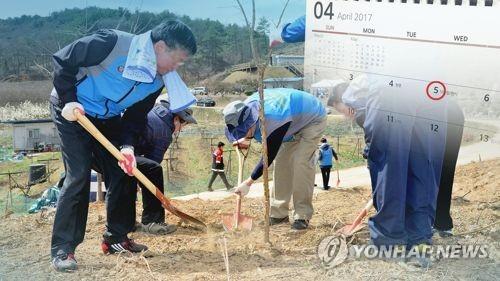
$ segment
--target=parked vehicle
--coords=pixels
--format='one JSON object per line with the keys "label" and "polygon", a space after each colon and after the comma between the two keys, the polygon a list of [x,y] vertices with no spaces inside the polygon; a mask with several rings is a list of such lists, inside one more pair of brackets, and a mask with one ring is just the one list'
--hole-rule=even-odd
{"label": "parked vehicle", "polygon": [[208,93],[208,91],[206,87],[194,87],[191,91],[193,95],[207,95]]}
{"label": "parked vehicle", "polygon": [[204,98],[199,99],[196,103],[197,106],[206,107],[214,107],[216,104],[214,100],[212,98],[208,97],[204,97]]}
{"label": "parked vehicle", "polygon": [[34,150],[37,152],[49,152],[54,151],[54,145],[52,144],[42,142],[37,144]]}

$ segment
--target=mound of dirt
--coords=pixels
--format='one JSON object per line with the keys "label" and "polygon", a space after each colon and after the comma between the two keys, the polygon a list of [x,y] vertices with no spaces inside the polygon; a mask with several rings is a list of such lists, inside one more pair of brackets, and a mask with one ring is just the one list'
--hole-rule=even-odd
{"label": "mound of dirt", "polygon": [[[263,243],[263,204],[261,199],[243,199],[242,212],[255,218],[253,231],[226,233],[221,226],[220,217],[222,213],[231,213],[234,209],[234,198],[217,201],[205,201],[198,199],[174,202],[180,209],[206,222],[209,226],[207,232],[195,226],[183,224],[174,215],[168,215],[168,221],[179,226],[178,231],[165,237],[132,232],[131,237],[149,246],[151,251],[142,255],[119,255],[105,256],[100,250],[100,241],[105,225],[105,206],[101,203],[93,203],[90,207],[85,241],[78,248],[76,254],[80,269],[72,274],[59,274],[49,267],[50,236],[54,212],[27,216],[12,216],[0,219],[0,280],[99,280],[103,279],[138,280],[150,279],[159,280],[227,280],[228,276],[223,254],[227,250],[228,256],[229,276],[230,280],[288,280],[293,279],[314,280],[330,280],[334,279],[359,280],[381,276],[385,279],[405,279],[434,280],[438,277],[445,279],[475,279],[494,280],[499,274],[499,209],[500,159],[491,161],[475,163],[457,169],[452,211],[455,222],[455,237],[444,239],[435,236],[435,242],[443,244],[488,244],[490,256],[487,260],[441,260],[427,270],[418,269],[402,263],[373,260],[349,260],[329,271],[322,267],[315,251],[320,241],[347,223],[351,222],[370,196],[370,187],[362,187],[342,190],[337,189],[315,195],[314,201],[315,213],[309,230],[300,232],[291,231],[289,224],[271,227],[271,246]],[[369,239],[368,230],[364,229],[348,242],[358,244],[367,244]],[[136,209],[142,210],[139,202]]]}

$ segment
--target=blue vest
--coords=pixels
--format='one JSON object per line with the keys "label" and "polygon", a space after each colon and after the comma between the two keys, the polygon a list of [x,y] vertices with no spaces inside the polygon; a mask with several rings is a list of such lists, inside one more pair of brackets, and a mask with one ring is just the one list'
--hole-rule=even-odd
{"label": "blue vest", "polygon": [[125,64],[132,39],[134,35],[129,33],[114,30],[118,36],[116,44],[106,59],[96,66],[85,67],[81,67],[77,76],[77,99],[83,105],[86,113],[94,117],[102,119],[107,119],[121,114],[128,108],[162,88],[164,84],[161,76],[157,75],[152,83],[142,83],[132,80],[124,78],[122,74]]}
{"label": "blue vest", "polygon": [[[294,134],[298,133],[302,129],[312,122],[321,121],[326,117],[326,111],[319,99],[306,92],[298,90],[285,88],[276,88],[274,89],[266,89],[264,93],[264,103],[267,135],[269,135],[277,129],[287,123],[291,122],[290,126],[285,136],[284,142],[292,139]],[[245,103],[252,107],[259,102],[259,95],[256,93],[246,99]],[[261,133],[258,125],[254,136],[257,141],[261,142]]]}
{"label": "blue vest", "polygon": [[319,161],[319,165],[323,167],[324,166],[332,166],[332,161],[333,155],[332,148],[328,145],[322,145],[320,148],[321,158]]}

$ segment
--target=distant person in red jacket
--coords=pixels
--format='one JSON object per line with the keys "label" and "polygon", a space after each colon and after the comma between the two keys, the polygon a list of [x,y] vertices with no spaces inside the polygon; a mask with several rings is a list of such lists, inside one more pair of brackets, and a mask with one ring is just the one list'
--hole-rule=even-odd
{"label": "distant person in red jacket", "polygon": [[226,145],[222,142],[218,142],[217,149],[213,151],[212,156],[212,176],[209,183],[208,188],[209,191],[213,191],[212,186],[213,183],[218,175],[220,176],[225,185],[227,190],[230,190],[232,187],[228,182],[225,174],[223,158],[223,146]]}

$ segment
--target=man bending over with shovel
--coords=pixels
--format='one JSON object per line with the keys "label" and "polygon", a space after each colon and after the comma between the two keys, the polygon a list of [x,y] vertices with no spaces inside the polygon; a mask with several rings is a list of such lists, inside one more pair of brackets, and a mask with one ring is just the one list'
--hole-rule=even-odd
{"label": "man bending over with shovel", "polygon": [[[294,222],[291,229],[300,230],[306,229],[313,214],[312,198],[314,186],[316,145],[326,126],[326,112],[324,107],[318,99],[308,93],[293,89],[266,89],[264,93],[265,101],[265,111],[268,152],[268,163],[271,164],[276,159],[274,174],[274,186],[271,193],[270,225],[274,225],[288,222],[289,203],[293,195],[294,215]],[[254,138],[260,142],[261,138],[260,124],[258,119],[260,106],[259,95],[255,93],[244,101],[235,101],[227,105],[223,110],[226,126],[226,135],[229,140],[244,150],[248,147],[249,139]],[[253,171],[250,177],[244,181],[234,191],[244,196],[249,193],[250,185],[262,175],[263,169],[262,158]]]}
{"label": "man bending over with shovel", "polygon": [[[178,21],[168,21],[139,36],[115,30],[102,30],[92,35],[81,38],[60,50],[53,55],[55,65],[54,78],[54,89],[51,95],[51,115],[61,140],[62,157],[67,174],[61,191],[54,221],[51,246],[52,266],[59,271],[77,270],[77,263],[74,255],[76,248],[84,239],[87,218],[90,186],[89,182],[91,166],[94,157],[102,164],[104,179],[107,185],[106,209],[107,213],[106,230],[103,236],[102,248],[105,253],[114,253],[123,251],[136,252],[145,251],[147,247],[134,242],[126,236],[133,229],[135,222],[135,205],[136,183],[130,176],[135,165],[134,147],[137,143],[138,136],[144,131],[147,115],[164,86],[164,80],[169,81],[169,75],[191,55],[196,52],[196,41],[192,32],[186,25]],[[121,152],[126,159],[118,166],[114,157],[102,146],[77,122],[76,109],[85,115]]]}
{"label": "man bending over with shovel", "polygon": [[[334,95],[327,104],[333,104],[340,112],[347,112],[352,115],[361,108],[365,111],[363,126],[369,145],[367,155],[372,185],[372,195],[376,213],[368,221],[371,241],[375,246],[398,245],[405,246],[407,250],[413,248],[420,253],[415,260],[423,267],[429,267],[431,260],[426,249],[432,241],[432,224],[435,218],[436,202],[445,148],[447,101],[437,102],[422,94],[418,86],[410,86],[403,92],[395,90],[369,75],[360,75],[348,83],[342,82],[334,90]],[[439,124],[440,130],[433,131],[428,129],[430,120]]]}

